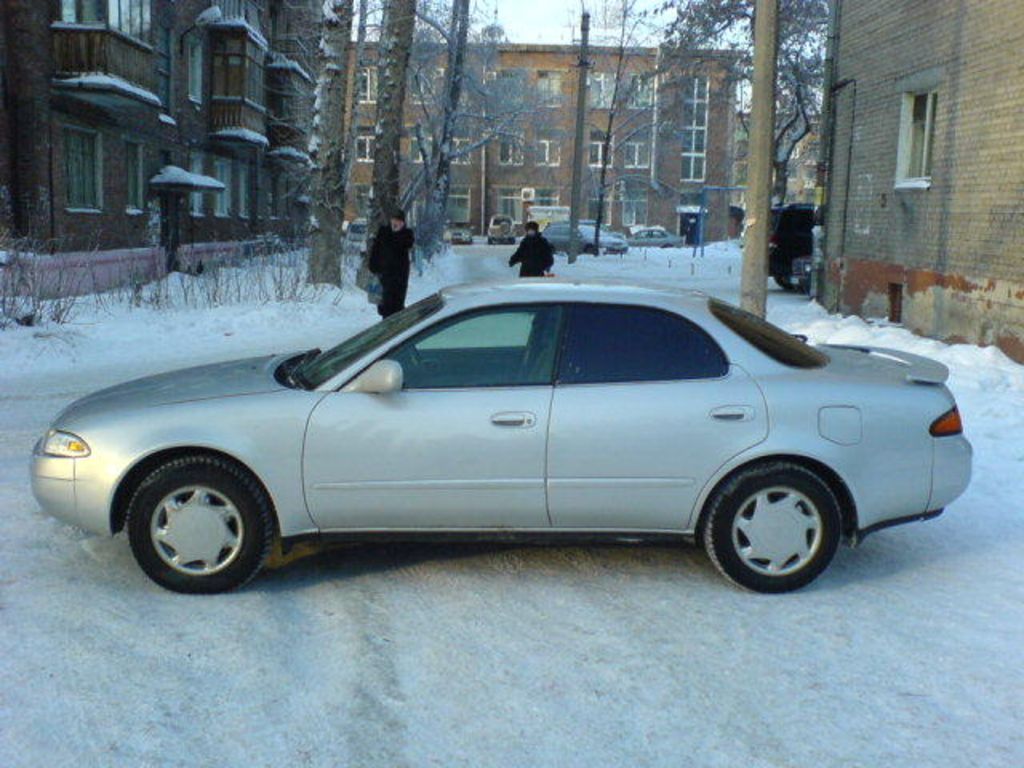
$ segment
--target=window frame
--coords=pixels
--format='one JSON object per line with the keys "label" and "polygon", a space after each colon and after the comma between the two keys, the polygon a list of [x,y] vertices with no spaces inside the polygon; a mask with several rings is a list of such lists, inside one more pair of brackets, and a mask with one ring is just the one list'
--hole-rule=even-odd
{"label": "window frame", "polygon": [[[910,91],[902,93],[899,135],[897,147],[897,164],[894,189],[930,189],[934,160],[934,142],[938,87],[925,90]],[[914,163],[914,111],[916,100],[922,97],[926,98],[924,128],[920,162],[922,173],[918,175],[911,175],[910,171]]]}
{"label": "window frame", "polygon": [[252,199],[250,186],[253,175],[251,165],[244,161],[237,164],[238,191],[237,198],[237,202],[238,218],[247,220],[251,217],[252,211]]}
{"label": "window frame", "polygon": [[[506,167],[516,167],[524,165],[524,158],[523,145],[520,140],[507,139],[503,139],[499,141],[498,154],[498,165]],[[510,158],[507,160],[505,159],[506,147],[511,147]]]}
{"label": "window frame", "polygon": [[[707,177],[707,145],[709,121],[710,95],[710,82],[708,77],[698,74],[688,76],[688,87],[682,89],[682,105],[680,127],[681,157],[680,180],[684,182],[704,182]],[[687,123],[686,118],[688,107],[692,108],[693,115]],[[698,135],[700,139],[700,150],[689,148],[696,145]],[[699,162],[700,174],[695,172]],[[703,105],[702,119],[700,109]],[[694,140],[688,142],[688,136]]]}
{"label": "window frame", "polygon": [[[726,351],[713,335],[696,322],[677,312],[654,305],[639,303],[581,301],[577,302],[564,302],[561,323],[561,336],[559,349],[555,362],[555,387],[631,386],[636,385],[720,381],[730,376],[732,363]],[[592,307],[611,308],[621,310],[641,310],[662,314],[691,327],[697,334],[702,336],[721,354],[724,365],[724,372],[721,376],[686,378],[658,379],[636,379],[617,381],[575,382],[561,381],[562,367],[567,351],[573,318],[577,308]]]}
{"label": "window frame", "polygon": [[561,167],[561,144],[560,140],[552,138],[539,138],[535,141],[537,152],[537,160],[536,165],[544,167]]}
{"label": "window frame", "polygon": [[232,188],[233,182],[232,161],[226,158],[216,157],[213,164],[214,177],[224,185],[224,189],[214,199],[213,215],[217,218],[230,218],[232,214]]}
{"label": "window frame", "polygon": [[[125,212],[130,215],[137,215],[142,214],[145,208],[144,146],[141,142],[128,139],[124,141],[125,151],[126,193],[126,201]],[[134,175],[131,167],[133,159],[135,164]],[[133,192],[137,194],[137,199],[132,200]],[[133,181],[136,188],[133,191]]]}
{"label": "window frame", "polygon": [[[624,168],[629,169],[649,169],[651,165],[650,149],[650,142],[636,139],[625,142],[623,148]],[[646,159],[641,162],[641,156],[646,156]]]}
{"label": "window frame", "polygon": [[[189,212],[191,217],[196,218],[200,218],[205,216],[205,196],[203,192],[199,191],[194,191],[189,193]],[[205,175],[205,158],[202,152],[197,150],[192,150],[189,155],[189,172],[194,174]]]}
{"label": "window frame", "polygon": [[[62,145],[64,172],[64,183],[65,211],[73,213],[98,213],[103,211],[104,199],[103,168],[103,148],[102,135],[97,131],[76,126],[66,125],[62,127]],[[93,199],[89,201],[72,201],[70,179],[68,135],[75,134],[88,137],[93,145],[93,164],[92,173]]]}
{"label": "window frame", "polygon": [[189,101],[197,105],[203,105],[203,88],[204,48],[202,37],[192,32],[186,40],[186,68],[187,92]]}
{"label": "window frame", "polygon": [[[357,69],[355,77],[355,93],[359,104],[377,104],[378,79],[379,75],[377,66],[365,66]],[[365,89],[363,84],[365,79]]]}
{"label": "window frame", "polygon": [[360,133],[356,135],[355,149],[356,163],[370,164],[374,162],[374,152],[375,136],[371,133]]}
{"label": "window frame", "polygon": [[441,332],[455,324],[476,316],[522,310],[538,312],[550,308],[557,313],[556,343],[549,380],[545,383],[511,384],[485,384],[457,386],[427,387],[406,388],[404,384],[402,391],[431,392],[504,389],[530,387],[554,387],[556,382],[566,336],[568,309],[569,305],[562,301],[539,302],[514,302],[506,304],[497,304],[471,308],[437,319],[428,326],[407,337],[400,339],[380,355],[375,358],[374,362],[390,359],[401,348],[415,343],[429,334]]}

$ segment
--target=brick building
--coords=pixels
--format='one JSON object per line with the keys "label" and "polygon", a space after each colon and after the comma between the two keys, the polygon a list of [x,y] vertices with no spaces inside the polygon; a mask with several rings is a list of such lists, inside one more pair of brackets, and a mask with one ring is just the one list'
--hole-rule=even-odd
{"label": "brick building", "polygon": [[[626,50],[612,129],[604,220],[616,229],[645,224],[662,225],[674,233],[687,230],[704,185],[725,186],[731,183],[735,104],[733,83],[727,76],[731,60],[727,54],[702,53],[700,59],[667,65],[654,47]],[[533,189],[535,205],[570,205],[578,52],[572,45],[503,44],[487,52],[476,51],[469,58],[469,76],[483,87],[468,89],[469,111],[479,116],[460,123],[455,144],[468,150],[454,165],[448,218],[482,234],[491,215],[504,214],[523,221],[523,189]],[[589,200],[584,217],[596,217],[598,181],[618,59],[617,48],[592,48],[586,130],[584,196]],[[375,74],[371,68],[354,75],[353,92],[360,129],[347,217],[365,216],[372,174]],[[430,122],[412,82],[406,113],[407,127],[403,150],[403,183],[409,184],[423,165],[417,135],[430,137]],[[436,93],[444,72],[430,58],[418,69],[434,82],[426,89]],[[724,233],[726,206],[708,222],[708,234]],[[476,146],[490,132],[493,140]]]}
{"label": "brick building", "polygon": [[293,234],[305,218],[299,186],[307,174],[305,149],[313,81],[309,74],[310,32],[319,6],[316,2],[229,0],[153,0],[5,0],[0,20],[0,84],[4,88],[0,119],[0,223],[41,250],[131,262],[173,248],[187,261],[190,253],[237,248],[262,233]]}
{"label": "brick building", "polygon": [[941,339],[997,345],[1016,359],[1024,361],[1024,120],[1024,71],[1020,52],[1024,47],[1024,4],[1017,0],[952,0],[938,3],[931,0],[841,0],[836,59],[835,115],[826,238],[828,281],[832,303],[849,312],[898,320],[917,332]]}

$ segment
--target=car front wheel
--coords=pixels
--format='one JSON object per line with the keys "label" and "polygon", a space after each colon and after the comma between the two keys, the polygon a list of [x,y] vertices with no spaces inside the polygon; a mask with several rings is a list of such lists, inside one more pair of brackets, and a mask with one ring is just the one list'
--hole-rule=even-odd
{"label": "car front wheel", "polygon": [[214,593],[234,589],[244,584],[260,570],[269,553],[274,534],[271,506],[265,492],[247,472],[229,462],[215,456],[195,455],[172,460],[152,472],[138,487],[130,504],[127,527],[131,548],[138,564],[149,577],[165,588],[182,593]]}
{"label": "car front wheel", "polygon": [[704,547],[718,571],[740,586],[757,592],[774,593],[792,591],[810,583],[829,565],[838,547],[841,525],[839,505],[833,492],[823,480],[807,468],[790,462],[777,461],[741,470],[717,491],[711,502],[703,530]]}

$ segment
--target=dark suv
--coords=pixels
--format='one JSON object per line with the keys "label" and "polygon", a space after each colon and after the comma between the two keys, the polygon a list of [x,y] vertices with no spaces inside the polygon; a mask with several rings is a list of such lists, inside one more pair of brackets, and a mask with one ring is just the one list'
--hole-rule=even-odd
{"label": "dark suv", "polygon": [[812,204],[791,204],[773,210],[773,225],[769,245],[769,273],[780,287],[786,290],[793,290],[801,286],[800,275],[794,273],[794,259],[811,258],[813,253],[813,229],[815,222],[815,210]]}

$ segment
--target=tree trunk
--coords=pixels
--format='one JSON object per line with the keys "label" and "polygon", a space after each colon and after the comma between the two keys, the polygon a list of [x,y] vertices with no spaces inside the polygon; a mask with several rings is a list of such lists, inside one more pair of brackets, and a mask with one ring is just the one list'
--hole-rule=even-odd
{"label": "tree trunk", "polygon": [[348,74],[348,52],[352,23],[352,5],[350,0],[336,0],[325,8],[318,57],[318,70],[310,149],[312,163],[309,278],[312,283],[341,284],[340,253],[345,202],[345,185],[342,177]]}
{"label": "tree trunk", "polygon": [[788,189],[788,160],[785,161],[773,160],[774,172],[772,194],[773,205],[781,205],[785,204]]}
{"label": "tree trunk", "polygon": [[449,35],[449,43],[440,142],[434,153],[434,165],[433,184],[428,194],[423,217],[418,226],[418,240],[422,253],[429,259],[441,246],[451,182],[451,169],[455,119],[461,97],[469,21],[469,0],[454,0]]}
{"label": "tree trunk", "polygon": [[384,5],[382,25],[378,46],[377,122],[375,127],[374,160],[369,236],[373,237],[377,230],[400,205],[400,172],[401,140],[403,129],[403,109],[406,92],[407,73],[415,24],[416,0],[387,0]]}

